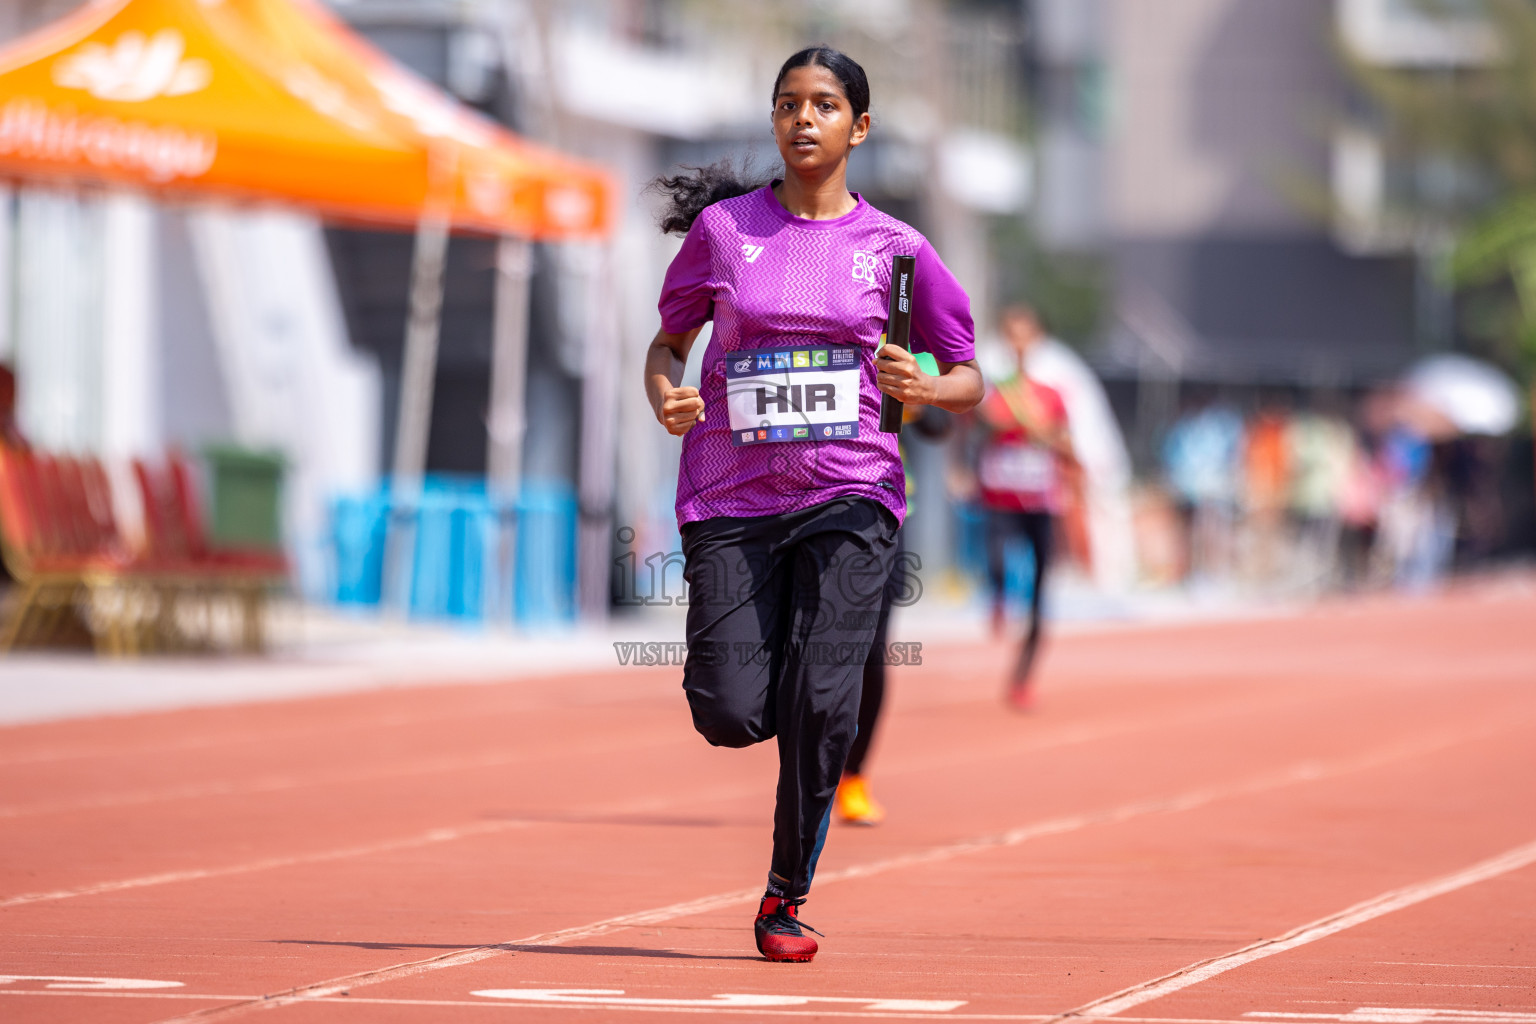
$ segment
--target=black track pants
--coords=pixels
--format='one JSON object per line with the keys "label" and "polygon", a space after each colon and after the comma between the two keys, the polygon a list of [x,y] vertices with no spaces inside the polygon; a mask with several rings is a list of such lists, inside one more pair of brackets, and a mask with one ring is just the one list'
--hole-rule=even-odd
{"label": "black track pants", "polygon": [[743,747],[777,736],[780,762],[770,873],[774,882],[793,898],[808,892],[833,795],[856,731],[863,666],[876,631],[883,590],[893,564],[897,523],[888,510],[869,499],[848,498],[777,516],[709,519],[684,525],[681,534],[689,596],[684,684],[696,729],[714,746]]}
{"label": "black track pants", "polygon": [[1040,511],[1033,512],[990,510],[988,514],[987,546],[989,575],[993,589],[994,601],[1002,602],[1005,590],[1005,550],[1007,542],[1014,537],[1022,535],[1032,546],[1034,566],[1028,629],[1011,679],[1016,686],[1028,681],[1039,644],[1042,627],[1042,609],[1044,589],[1053,553],[1053,515]]}

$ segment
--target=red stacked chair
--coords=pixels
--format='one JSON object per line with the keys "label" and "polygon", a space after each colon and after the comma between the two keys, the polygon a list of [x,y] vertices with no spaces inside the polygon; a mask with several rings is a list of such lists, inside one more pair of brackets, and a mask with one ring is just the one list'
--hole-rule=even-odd
{"label": "red stacked chair", "polygon": [[193,484],[191,469],[184,456],[173,450],[168,456],[165,470],[157,473],[141,460],[134,461],[133,469],[143,501],[147,541],[146,555],[154,569],[173,583],[176,594],[205,602],[232,598],[240,609],[242,646],[249,652],[262,647],[262,620],[267,592],[287,581],[287,561],[282,552],[229,550],[209,546]]}
{"label": "red stacked chair", "polygon": [[[120,652],[183,647],[190,643],[178,610],[188,598],[206,608],[219,599],[232,599],[240,610],[242,643],[248,651],[261,647],[261,620],[267,592],[287,579],[287,561],[280,551],[221,549],[208,544],[188,462],[178,453],[171,453],[165,471],[157,473],[139,459],[132,466],[142,500],[146,542],[142,553],[132,554],[118,529],[110,482],[100,460],[50,456],[0,445],[0,553],[21,587],[15,611],[0,631],[0,651],[22,642],[50,643],[70,628],[77,634],[87,617],[98,647]],[[76,611],[89,605],[93,613],[83,619]]]}
{"label": "red stacked chair", "polygon": [[119,590],[147,582],[147,568],[130,557],[117,532],[108,507],[92,501],[92,492],[105,481],[99,465],[35,454],[27,450],[0,446],[0,546],[8,567],[20,585],[19,599],[9,620],[0,631],[0,651],[22,642],[54,642],[62,636],[78,636],[89,627],[97,645],[122,650],[125,645],[119,619],[104,619],[100,631],[87,625],[77,612],[84,602],[107,590]]}

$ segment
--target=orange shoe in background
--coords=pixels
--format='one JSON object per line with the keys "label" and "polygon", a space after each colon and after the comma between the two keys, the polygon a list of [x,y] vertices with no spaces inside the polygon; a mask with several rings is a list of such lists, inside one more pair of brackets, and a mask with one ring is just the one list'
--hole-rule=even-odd
{"label": "orange shoe in background", "polygon": [[878,825],[885,816],[883,808],[870,797],[865,779],[858,775],[846,775],[841,780],[836,790],[835,801],[838,816],[844,823],[868,826]]}

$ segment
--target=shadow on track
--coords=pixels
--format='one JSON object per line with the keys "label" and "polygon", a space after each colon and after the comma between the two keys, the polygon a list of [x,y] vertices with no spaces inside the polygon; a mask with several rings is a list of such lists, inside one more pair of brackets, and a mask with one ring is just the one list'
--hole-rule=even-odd
{"label": "shadow on track", "polygon": [[374,950],[454,950],[478,948],[498,948],[513,952],[522,953],[702,960],[733,960],[756,961],[762,960],[760,956],[725,954],[698,954],[662,949],[616,946],[569,946],[521,945],[497,943],[475,944],[440,944],[355,941],[282,939],[268,941],[272,943],[311,946],[336,946]]}
{"label": "shadow on track", "polygon": [[651,815],[591,815],[525,814],[510,812],[491,812],[482,816],[488,820],[545,824],[631,826],[646,827],[701,828],[751,827],[761,823],[744,818],[738,819]]}

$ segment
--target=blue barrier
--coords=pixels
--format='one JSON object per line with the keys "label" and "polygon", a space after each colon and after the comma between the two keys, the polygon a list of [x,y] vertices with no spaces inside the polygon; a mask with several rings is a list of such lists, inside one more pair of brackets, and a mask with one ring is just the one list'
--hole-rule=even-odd
{"label": "blue barrier", "polygon": [[338,604],[346,606],[372,606],[380,603],[385,528],[388,505],[379,494],[362,497],[347,496],[336,499],[332,505],[331,543],[335,566],[336,588],[335,599]]}
{"label": "blue barrier", "polygon": [[[397,504],[386,486],[373,494],[341,496],[333,501],[331,538],[336,570],[335,602],[348,606],[377,606],[382,598],[382,579],[387,527],[392,515],[415,531],[409,607],[412,618],[478,623],[498,614],[508,615],[521,625],[549,625],[572,621],[575,610],[576,499],[571,489],[563,484],[531,483],[524,486],[515,504],[488,495],[483,478],[436,475],[428,477],[419,499],[408,507]],[[503,539],[516,529],[515,571],[508,577],[501,556]]]}
{"label": "blue barrier", "polygon": [[570,621],[575,617],[575,597],[577,504],[574,496],[567,488],[525,487],[519,498],[517,516],[517,571],[513,601],[517,622],[527,625],[547,625]]}

